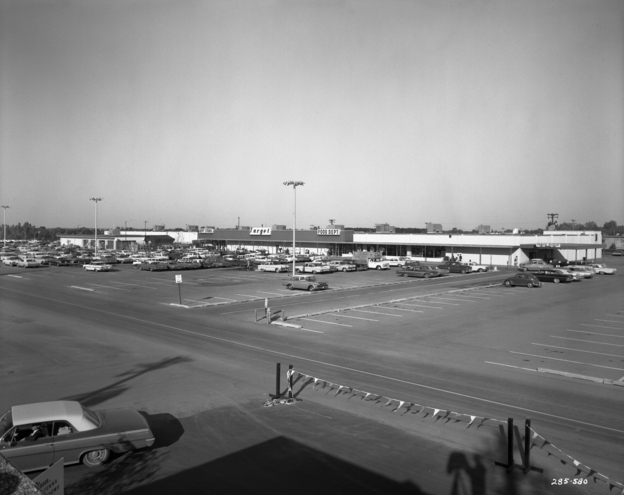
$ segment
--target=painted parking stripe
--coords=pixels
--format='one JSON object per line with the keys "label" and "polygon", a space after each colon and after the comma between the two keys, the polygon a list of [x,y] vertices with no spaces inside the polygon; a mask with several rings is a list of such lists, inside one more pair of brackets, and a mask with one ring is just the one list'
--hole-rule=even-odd
{"label": "painted parking stripe", "polygon": [[594,319],[594,321],[605,322],[610,322],[620,324],[624,324],[624,322],[620,321],[612,320]]}
{"label": "painted parking stripe", "polygon": [[479,291],[479,293],[487,294],[489,296],[493,296],[504,297],[510,295],[514,295],[511,293],[506,291],[504,292],[500,292],[496,293],[483,290],[484,289],[477,289],[479,288],[475,289]]}
{"label": "painted parking stripe", "polygon": [[556,346],[538,343],[530,343],[533,345],[537,345],[552,348],[567,350],[576,352],[580,352],[593,354],[606,356],[613,357],[624,358],[624,356],[622,355],[616,355],[591,351],[582,350]]}
{"label": "painted parking stripe", "polygon": [[387,313],[372,311],[363,310],[359,309],[352,309],[349,311],[363,312],[367,313],[384,315],[389,316],[400,317],[404,317],[401,315],[399,315]]}
{"label": "painted parking stripe", "polygon": [[596,344],[612,346],[619,347],[624,347],[624,345],[608,343],[595,341],[590,341],[582,339],[568,338],[570,337],[553,336],[552,335],[549,337],[553,338],[569,340],[583,342]]}
{"label": "painted parking stripe", "polygon": [[531,354],[522,352],[510,351],[510,353],[543,359],[556,360],[556,361],[567,362],[575,364],[579,364],[594,367],[624,371],[624,368],[618,368],[587,363],[551,357]]}
{"label": "painted parking stripe", "polygon": [[368,318],[359,317],[346,315],[335,313],[331,315],[337,317],[343,317],[357,319],[370,321],[379,322],[379,320],[372,319]]}
{"label": "painted parking stripe", "polygon": [[99,287],[111,288],[115,290],[130,291],[132,290],[128,289],[127,289],[110,286],[103,285],[91,283],[85,283],[88,285]]}
{"label": "painted parking stripe", "polygon": [[422,307],[432,309],[442,309],[444,308],[438,307],[434,307],[425,305],[408,303],[407,303],[400,302],[396,304],[409,305],[407,306]]}
{"label": "painted parking stripe", "polygon": [[579,324],[582,326],[592,327],[596,328],[600,328],[616,330],[622,330],[621,328],[617,328],[606,326],[599,325],[585,324]]}
{"label": "painted parking stripe", "polygon": [[269,294],[282,296],[282,294],[273,292],[257,291],[256,292],[263,294]]}
{"label": "painted parking stripe", "polygon": [[[426,296],[429,298],[443,299],[450,300],[457,300],[452,297],[438,296]],[[475,301],[467,300],[463,302],[477,302]],[[455,294],[449,294],[449,296],[455,296]]]}
{"label": "painted parking stripe", "polygon": [[619,317],[624,318],[624,315],[618,315],[610,314],[606,314],[606,316]]}
{"label": "painted parking stripe", "polygon": [[214,299],[219,299],[231,301],[234,301],[239,302],[236,299],[226,298],[214,296],[210,296]]}
{"label": "painted parking stripe", "polygon": [[266,299],[260,296],[252,295],[248,295],[235,293],[234,295],[237,295],[243,297],[248,297],[259,300]]}
{"label": "painted parking stripe", "polygon": [[593,332],[581,330],[576,330],[566,329],[566,331],[573,332],[581,333],[585,334],[594,335],[606,336],[620,338],[624,338],[624,335],[605,334],[603,333]]}
{"label": "painted parking stripe", "polygon": [[110,283],[112,283],[130,286],[135,286],[147,288],[155,290],[159,290],[157,288],[144,285],[137,284],[133,284],[125,283],[114,281],[110,281]]}
{"label": "painted parking stripe", "polygon": [[527,368],[516,366],[506,364],[491,362],[485,361],[486,364],[490,364],[519,369],[530,371],[537,372],[537,370],[529,368]]}
{"label": "painted parking stripe", "polygon": [[26,278],[22,276],[9,274],[8,276],[10,277],[22,279]]}
{"label": "painted parking stripe", "polygon": [[414,310],[403,308],[389,307],[383,306],[384,309],[395,310],[411,312],[425,313],[421,310]]}
{"label": "painted parking stripe", "polygon": [[[435,300],[434,301],[430,301],[437,304],[441,304],[456,305],[461,305],[458,303],[453,303],[441,301]],[[431,298],[429,297],[427,297],[427,300]]]}
{"label": "painted parking stripe", "polygon": [[342,324],[340,323],[330,322],[319,320],[308,318],[300,318],[298,319],[304,320],[317,322],[327,324],[342,326],[344,326],[352,328],[352,325]]}
{"label": "painted parking stripe", "polygon": [[161,282],[149,281],[145,281],[141,280],[131,279],[133,280],[145,283],[146,284],[152,284],[161,286],[165,286],[170,287],[175,284],[169,284]]}
{"label": "painted parking stripe", "polygon": [[485,297],[470,295],[454,293],[453,296],[460,297],[466,297],[480,299],[485,299],[489,300],[490,299],[489,297]]}

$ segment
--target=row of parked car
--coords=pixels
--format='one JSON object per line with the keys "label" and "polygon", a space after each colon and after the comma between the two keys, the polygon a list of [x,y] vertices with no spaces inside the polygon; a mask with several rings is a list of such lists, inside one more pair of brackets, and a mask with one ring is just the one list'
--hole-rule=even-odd
{"label": "row of parked car", "polygon": [[562,283],[569,283],[586,279],[590,279],[597,275],[615,275],[618,269],[607,267],[605,263],[575,264],[570,264],[563,266],[554,266],[541,259],[532,259],[529,263],[523,264],[517,269],[521,272],[509,277],[502,283],[508,287],[516,286],[537,287],[541,287],[543,282]]}

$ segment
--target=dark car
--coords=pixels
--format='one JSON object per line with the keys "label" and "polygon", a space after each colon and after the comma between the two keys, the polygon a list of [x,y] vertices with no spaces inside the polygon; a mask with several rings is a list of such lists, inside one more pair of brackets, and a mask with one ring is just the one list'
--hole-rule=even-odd
{"label": "dark car", "polygon": [[21,471],[32,471],[45,469],[62,458],[65,465],[82,463],[89,467],[95,467],[104,463],[109,459],[111,452],[120,453],[144,448],[153,445],[155,438],[145,418],[134,409],[118,409],[93,411],[74,401],[54,401],[13,407],[0,416],[0,453]]}
{"label": "dark car", "polygon": [[518,273],[513,276],[506,279],[503,283],[506,287],[521,286],[530,287],[541,287],[542,284],[538,278],[532,273],[526,273]]}
{"label": "dark car", "polygon": [[459,273],[463,274],[468,273],[472,271],[472,266],[468,265],[458,262],[454,262],[450,261],[443,264],[437,266],[437,268],[445,270],[452,273]]}
{"label": "dark car", "polygon": [[436,277],[444,275],[446,272],[431,266],[406,266],[398,269],[395,273],[399,276],[408,277],[414,277],[425,278]]}
{"label": "dark car", "polygon": [[568,283],[574,281],[574,276],[566,274],[560,271],[550,270],[545,270],[541,271],[532,273],[539,281],[544,282],[550,282],[557,283],[564,282]]}
{"label": "dark car", "polygon": [[46,260],[45,264],[49,266],[68,266],[70,265],[69,261],[65,259],[54,258]]}

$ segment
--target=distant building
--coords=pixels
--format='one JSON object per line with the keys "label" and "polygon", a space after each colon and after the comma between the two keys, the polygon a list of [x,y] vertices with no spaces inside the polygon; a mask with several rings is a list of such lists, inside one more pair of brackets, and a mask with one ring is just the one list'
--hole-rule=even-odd
{"label": "distant building", "polygon": [[443,232],[443,228],[441,224],[433,223],[426,223],[427,234],[428,233],[439,233]]}
{"label": "distant building", "polygon": [[333,224],[331,224],[326,226],[326,229],[336,229],[343,230],[345,229],[345,225]]}
{"label": "distant building", "polygon": [[199,226],[197,225],[187,225],[187,231],[192,232],[198,232],[199,230]]}
{"label": "distant building", "polygon": [[165,225],[163,224],[159,225],[154,225],[153,227],[153,231],[165,231]]}
{"label": "distant building", "polygon": [[286,230],[287,228],[287,226],[285,225],[279,225],[276,224],[272,225],[272,230]]}
{"label": "distant building", "polygon": [[382,224],[375,224],[376,232],[377,233],[395,233],[396,229],[395,226],[392,226],[386,223]]}
{"label": "distant building", "polygon": [[491,232],[491,226],[489,225],[479,225],[477,228],[478,233],[481,234],[487,234]]}

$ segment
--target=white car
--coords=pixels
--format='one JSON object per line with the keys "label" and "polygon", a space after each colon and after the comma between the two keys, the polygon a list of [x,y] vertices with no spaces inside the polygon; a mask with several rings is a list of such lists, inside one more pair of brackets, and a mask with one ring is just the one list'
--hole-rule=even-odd
{"label": "white car", "polygon": [[473,267],[472,268],[472,272],[486,272],[490,270],[489,266],[477,264],[478,263],[470,261],[466,264]]}
{"label": "white car", "polygon": [[317,274],[318,273],[330,273],[334,270],[327,264],[319,262],[309,262],[305,263],[303,267],[296,267],[296,274],[301,272]]}
{"label": "white car", "polygon": [[290,269],[287,265],[269,261],[268,261],[259,265],[257,268],[258,271],[269,272],[276,272],[274,273],[282,272],[286,272]]}
{"label": "white car", "polygon": [[391,267],[394,267],[405,266],[407,260],[405,257],[393,256],[384,256],[381,261],[387,261]]}
{"label": "white car", "polygon": [[41,266],[40,262],[36,260],[33,258],[23,258],[16,261],[14,266],[27,268],[32,267],[39,267]]}
{"label": "white car", "polygon": [[7,266],[16,266],[16,264],[20,259],[19,257],[15,256],[6,256],[2,258],[2,263]]}
{"label": "white car", "polygon": [[617,273],[617,269],[608,267],[607,268],[606,264],[591,264],[590,266],[593,268],[595,273],[598,274],[610,274],[614,275]]}
{"label": "white car", "polygon": [[334,267],[339,271],[345,272],[350,271],[357,271],[357,266],[354,264],[347,261],[331,261],[330,260],[329,265]]}
{"label": "white car", "polygon": [[112,269],[112,265],[107,264],[102,262],[94,261],[89,264],[87,264],[83,265],[83,268],[87,271],[92,271],[96,272],[105,271],[109,271]]}
{"label": "white car", "polygon": [[574,273],[578,273],[582,278],[593,278],[594,274],[594,270],[585,266],[577,265],[569,265],[564,268],[567,270]]}

